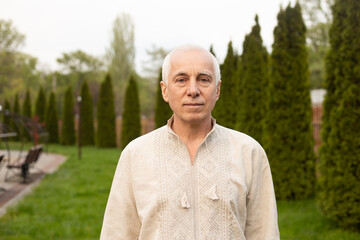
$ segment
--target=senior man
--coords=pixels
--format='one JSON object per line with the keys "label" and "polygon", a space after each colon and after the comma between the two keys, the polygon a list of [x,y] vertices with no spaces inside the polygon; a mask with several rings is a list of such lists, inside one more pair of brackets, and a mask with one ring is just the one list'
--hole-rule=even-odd
{"label": "senior man", "polygon": [[161,87],[164,100],[169,103],[173,113],[167,125],[134,140],[123,150],[116,170],[105,213],[101,235],[101,239],[109,239],[174,240],[178,239],[199,240],[268,240],[279,239],[276,204],[270,168],[265,152],[255,140],[244,134],[218,125],[212,117],[211,113],[220,95],[220,71],[218,62],[210,52],[197,46],[187,45],[174,50],[164,59]]}

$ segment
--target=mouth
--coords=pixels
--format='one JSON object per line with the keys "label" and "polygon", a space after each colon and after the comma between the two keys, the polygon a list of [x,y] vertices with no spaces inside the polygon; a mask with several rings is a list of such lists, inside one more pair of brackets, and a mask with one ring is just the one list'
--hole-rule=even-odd
{"label": "mouth", "polygon": [[205,105],[201,103],[186,103],[182,105],[184,106],[195,107],[201,106]]}

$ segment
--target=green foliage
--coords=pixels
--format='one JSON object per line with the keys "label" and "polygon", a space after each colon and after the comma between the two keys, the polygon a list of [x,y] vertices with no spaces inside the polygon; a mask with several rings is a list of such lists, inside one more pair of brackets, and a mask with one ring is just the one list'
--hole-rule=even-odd
{"label": "green foliage", "polygon": [[83,84],[84,79],[96,80],[99,76],[103,63],[101,60],[95,57],[80,50],[67,53],[62,53],[62,56],[59,58],[57,58],[57,62],[62,66],[62,72],[64,72],[70,76],[70,81],[66,83],[67,87],[69,84],[75,89],[75,93],[80,92],[81,85]]}
{"label": "green foliage", "polygon": [[310,78],[310,87],[313,89],[324,88],[325,72],[325,61],[324,61],[326,54],[329,49],[329,38],[328,36],[330,25],[332,21],[331,11],[330,7],[334,0],[299,0],[302,10],[304,18],[307,24],[307,34],[306,32],[308,51],[308,55]]}
{"label": "green foliage", "polygon": [[[18,94],[16,93],[14,98],[13,111],[11,111],[15,114],[20,114],[20,107]],[[21,139],[19,138],[20,132],[21,131],[17,125],[16,125],[14,121],[12,121],[11,128],[19,134],[12,139],[17,140]]]}
{"label": "green foliage", "polygon": [[58,119],[56,103],[55,95],[52,91],[50,94],[50,96],[49,103],[47,107],[45,120],[46,124],[46,128],[49,134],[48,141],[50,143],[57,143],[59,142],[58,123]]}
{"label": "green foliage", "polygon": [[135,47],[134,36],[135,38],[134,29],[134,23],[132,18],[129,14],[123,13],[121,15],[117,16],[113,23],[112,33],[112,37],[111,41],[110,46],[107,51],[107,58],[110,63],[109,70],[111,77],[114,83],[114,89],[116,93],[115,98],[117,104],[116,107],[116,113],[122,113],[123,111],[122,107],[124,106],[124,96],[127,83],[128,80],[134,71]]}
{"label": "green foliage", "polygon": [[326,218],[322,213],[319,207],[313,199],[309,200],[297,201],[277,201],[278,218],[281,240],[355,240],[360,239],[360,233],[356,233],[348,231],[345,231],[337,227],[335,223]]}
{"label": "green foliage", "polygon": [[219,100],[218,100],[214,109],[213,114],[216,119],[218,123],[226,127],[234,128],[236,123],[237,100],[238,94],[237,89],[238,81],[238,74],[237,76],[238,62],[237,55],[233,52],[232,42],[230,41],[228,45],[228,50],[227,55],[222,66],[222,73],[221,92]]}
{"label": "green foliage", "polygon": [[264,146],[267,152],[272,172],[276,196],[279,199],[304,199],[314,195],[315,173],[315,155],[313,150],[312,121],[312,111],[309,86],[307,54],[305,39],[306,29],[301,14],[301,10],[298,3],[293,7],[289,6],[284,10],[280,10],[278,17],[278,24],[274,30],[274,39],[273,50],[271,56],[271,75],[268,88],[268,102],[267,111],[264,128]]}
{"label": "green foliage", "polygon": [[13,112],[16,113],[20,114],[20,110],[19,99],[18,94],[15,94],[14,103],[14,105]]}
{"label": "green foliage", "polygon": [[71,145],[75,144],[75,139],[74,120],[74,116],[73,109],[74,105],[73,98],[73,94],[71,86],[69,86],[65,94],[64,103],[64,105],[62,117],[62,126],[61,143],[64,145]]}
{"label": "green foliage", "polygon": [[5,114],[3,113],[6,111],[10,111],[11,113],[11,107],[10,102],[6,99],[5,99],[3,108],[2,110],[3,122],[5,125],[6,126],[11,128],[11,118]]}
{"label": "green foliage", "polygon": [[94,121],[92,97],[89,88],[87,81],[84,81],[82,86],[81,93],[81,104],[80,113],[81,117],[80,119],[81,141],[81,145],[94,145]]}
{"label": "green foliage", "polygon": [[135,79],[131,76],[125,93],[124,110],[122,117],[121,146],[123,148],[125,148],[127,144],[133,140],[141,135],[141,128],[140,109],[137,85]]}
{"label": "green foliage", "polygon": [[35,112],[36,116],[39,118],[39,122],[44,122],[45,120],[46,102],[46,96],[43,87],[40,87],[36,101]]}
{"label": "green foliage", "polygon": [[266,89],[268,82],[268,54],[266,49],[263,45],[260,33],[260,27],[258,22],[258,18],[256,15],[255,22],[256,22],[252,29],[251,33],[246,36],[243,45],[243,53],[241,57],[242,61],[242,76],[240,84],[241,94],[239,94],[237,118],[237,130],[245,133],[251,136],[262,144],[263,126],[263,120],[265,116],[266,94]]}
{"label": "green foliage", "polygon": [[114,97],[112,83],[111,78],[109,74],[106,74],[105,81],[101,84],[100,95],[97,110],[97,121],[98,125],[97,130],[97,145],[100,147],[115,147],[116,145],[115,119]]}
{"label": "green foliage", "polygon": [[24,98],[23,106],[22,111],[23,109],[23,115],[29,118],[33,117],[32,116],[32,110],[31,99],[29,90],[27,90],[26,93],[25,100]]}
{"label": "green foliage", "polygon": [[321,207],[326,215],[337,222],[340,226],[358,231],[360,230],[360,124],[359,126],[360,116],[359,110],[360,102],[360,36],[359,32],[360,20],[360,2],[356,0],[337,0],[333,7],[333,22],[330,32],[330,36],[331,48],[327,57],[326,67],[327,71],[326,84],[327,93],[325,99],[324,105],[323,128],[322,134],[323,142],[321,149],[319,189],[319,199]]}
{"label": "green foliage", "polygon": [[37,59],[27,54],[25,54],[19,51],[19,47],[25,44],[25,36],[19,32],[13,24],[11,20],[4,20],[0,19],[0,98],[12,98],[16,93],[28,91],[29,89],[32,94],[36,86],[38,86],[41,80],[40,77],[39,72],[36,68],[37,63]]}
{"label": "green foliage", "polygon": [[155,128],[158,128],[167,124],[167,120],[171,117],[172,113],[172,111],[168,103],[163,100],[162,93],[160,83],[162,80],[162,72],[161,69],[159,74],[158,81],[158,85],[156,98],[155,115]]}

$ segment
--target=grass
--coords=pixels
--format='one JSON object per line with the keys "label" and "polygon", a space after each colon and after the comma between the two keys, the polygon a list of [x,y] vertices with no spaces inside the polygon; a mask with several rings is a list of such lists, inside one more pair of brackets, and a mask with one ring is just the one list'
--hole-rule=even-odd
{"label": "grass", "polygon": [[[120,149],[99,149],[95,147],[84,147],[82,153],[82,160],[77,160],[77,147],[65,147],[57,145],[50,145],[49,151],[65,155],[68,159],[54,174],[46,176],[35,190],[15,206],[9,209],[7,213],[0,219],[0,239],[13,240],[22,240],[35,239],[39,240],[64,239],[99,239],[103,215],[113,176],[120,153]],[[338,228],[331,222],[324,217],[313,200],[295,202],[289,201],[278,201],[278,207],[280,232],[282,240],[351,240],[360,239],[360,234],[347,232]]]}
{"label": "grass", "polygon": [[54,174],[46,176],[32,194],[25,197],[25,199],[12,208],[0,219],[0,239],[38,239],[36,240],[44,239],[48,240],[53,239],[99,239],[100,230],[105,207],[115,169],[120,153],[119,149],[100,149],[93,147],[84,147],[82,151],[82,160],[77,160],[77,147],[65,147],[50,145],[49,151],[63,154],[69,158]]}

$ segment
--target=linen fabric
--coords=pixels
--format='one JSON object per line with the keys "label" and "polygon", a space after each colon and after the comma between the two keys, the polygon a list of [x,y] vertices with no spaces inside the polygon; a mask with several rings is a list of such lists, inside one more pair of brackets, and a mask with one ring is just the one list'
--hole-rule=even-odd
{"label": "linen fabric", "polygon": [[172,118],[167,125],[134,140],[123,150],[114,177],[104,217],[100,240],[106,240],[118,239],[163,240],[273,240],[279,239],[276,203],[270,168],[265,152],[255,140],[245,134],[220,126],[213,120],[213,127],[200,146],[192,163],[186,146],[170,127]]}

